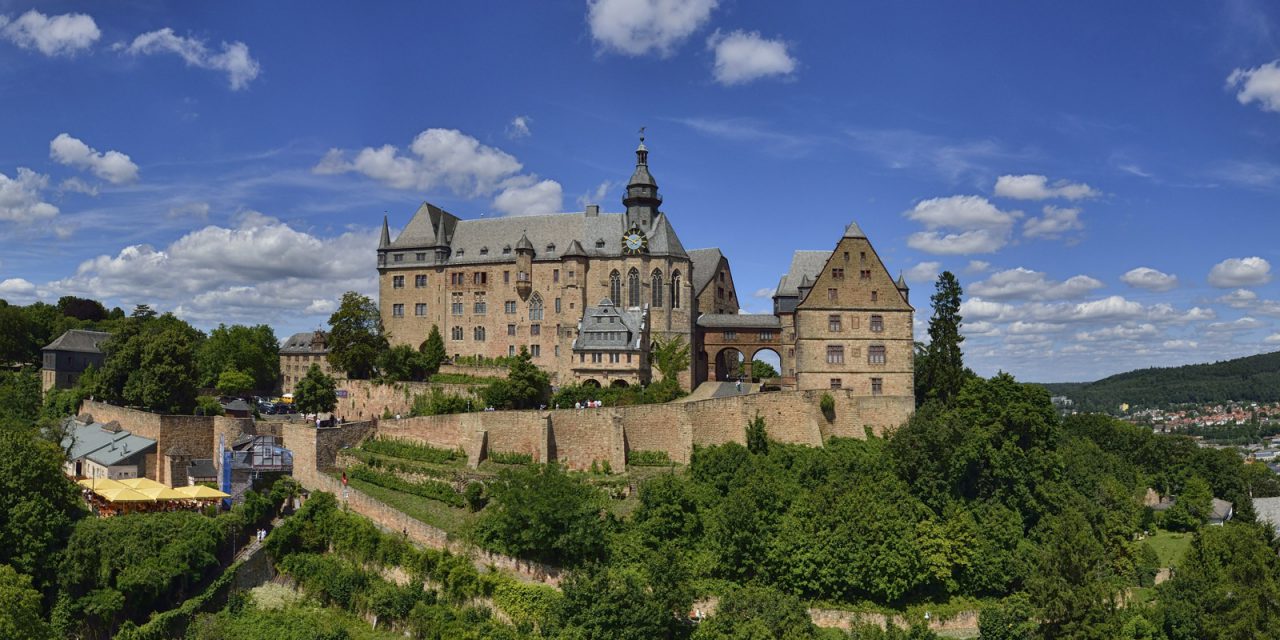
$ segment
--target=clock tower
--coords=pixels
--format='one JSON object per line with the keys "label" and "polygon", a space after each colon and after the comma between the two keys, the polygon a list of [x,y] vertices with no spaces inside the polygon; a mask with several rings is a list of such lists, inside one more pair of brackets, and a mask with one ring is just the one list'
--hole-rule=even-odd
{"label": "clock tower", "polygon": [[651,230],[653,221],[658,214],[662,200],[658,193],[658,187],[648,168],[647,161],[648,151],[644,143],[643,129],[639,146],[636,151],[637,161],[636,167],[628,183],[623,203],[626,207],[626,220],[625,225],[627,229],[638,229],[647,233]]}

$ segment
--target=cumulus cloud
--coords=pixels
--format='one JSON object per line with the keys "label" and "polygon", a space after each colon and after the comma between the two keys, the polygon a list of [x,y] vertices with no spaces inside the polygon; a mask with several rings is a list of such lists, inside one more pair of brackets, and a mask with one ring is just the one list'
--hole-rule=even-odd
{"label": "cumulus cloud", "polygon": [[716,81],[722,85],[729,86],[747,83],[762,78],[772,76],[787,76],[794,72],[798,62],[789,54],[787,42],[763,38],[758,32],[747,32],[739,30],[727,34],[715,33],[707,40],[708,49],[713,50],[715,55],[713,74]]}
{"label": "cumulus cloud", "polygon": [[527,116],[522,115],[514,117],[507,128],[507,136],[512,139],[525,138],[531,135],[530,125],[533,120]]}
{"label": "cumulus cloud", "polygon": [[160,308],[170,308],[192,322],[250,321],[255,323],[277,318],[290,318],[320,312],[345,291],[354,290],[367,294],[376,293],[375,250],[379,234],[372,227],[325,238],[260,215],[244,215],[235,227],[207,226],[189,233],[160,249],[147,245],[129,245],[114,255],[101,255],[82,262],[72,276],[48,283],[47,288],[56,295],[72,294],[114,299],[126,305],[144,301]]}
{"label": "cumulus cloud", "polygon": [[35,293],[36,289],[35,285],[29,281],[21,278],[11,278],[0,281],[0,295],[10,295],[27,296]]}
{"label": "cumulus cloud", "polygon": [[524,166],[512,156],[497,148],[485,145],[458,130],[432,128],[419,133],[409,147],[409,153],[403,154],[393,145],[363,148],[349,161],[341,149],[331,149],[313,169],[314,173],[325,175],[353,172],[361,174],[395,188],[427,191],[442,187],[465,199],[497,195],[492,204],[495,208],[509,215],[556,212],[560,209],[563,195],[561,185],[553,180],[539,180],[533,175],[520,173]]}
{"label": "cumulus cloud", "polygon": [[207,220],[211,207],[207,202],[190,202],[171,206],[165,217],[172,219],[189,219]]}
{"label": "cumulus cloud", "polygon": [[970,260],[965,267],[965,272],[972,274],[983,273],[991,269],[991,262],[980,260]]}
{"label": "cumulus cloud", "polygon": [[7,16],[0,15],[0,37],[7,40],[24,49],[35,49],[47,56],[72,56],[90,47],[100,38],[101,34],[93,18],[84,14],[70,13],[53,16],[49,16],[32,9],[11,22]]}
{"label": "cumulus cloud", "polygon": [[1065,180],[1058,180],[1051,184],[1045,175],[1028,174],[1026,175],[1003,175],[998,177],[995,187],[996,196],[1027,200],[1040,200],[1058,198],[1077,200],[1097,197],[1101,193],[1084,183],[1071,183]]}
{"label": "cumulus cloud", "polygon": [[1276,60],[1251,69],[1236,68],[1227,78],[1226,85],[1228,89],[1237,89],[1236,98],[1240,104],[1247,105],[1255,101],[1263,111],[1280,112],[1280,60]]}
{"label": "cumulus cloud", "polygon": [[1150,323],[1128,323],[1106,327],[1093,331],[1085,331],[1076,333],[1075,338],[1080,341],[1090,342],[1105,341],[1134,340],[1153,337],[1159,334],[1157,327]]}
{"label": "cumulus cloud", "polygon": [[58,191],[62,193],[79,193],[95,197],[99,194],[98,186],[91,185],[78,177],[72,177],[64,180],[58,185]]}
{"label": "cumulus cloud", "polygon": [[1033,238],[1056,239],[1069,232],[1081,230],[1085,227],[1079,218],[1080,208],[1067,208],[1048,205],[1043,208],[1043,216],[1030,218],[1024,223],[1023,230],[1024,237]]}
{"label": "cumulus cloud", "polygon": [[171,29],[167,28],[140,34],[129,44],[118,43],[114,48],[131,55],[151,55],[165,53],[179,55],[189,66],[226,73],[232,90],[245,89],[261,73],[261,65],[251,56],[247,44],[238,41],[221,43],[221,52],[213,53],[203,39],[179,36]]}
{"label": "cumulus cloud", "polygon": [[61,133],[50,142],[50,157],[61,164],[89,170],[96,176],[113,184],[124,184],[136,181],[138,177],[138,167],[129,156],[118,151],[110,150],[104,153],[95,150],[82,141],[65,133]]}
{"label": "cumulus cloud", "polygon": [[771,299],[775,294],[776,291],[775,288],[761,288],[756,290],[753,294],[754,297],[761,298],[767,298]]}
{"label": "cumulus cloud", "polygon": [[926,281],[930,282],[934,281],[941,270],[941,263],[937,261],[923,261],[906,270],[905,275],[908,281],[912,281],[917,282]]}
{"label": "cumulus cloud", "polygon": [[1000,299],[1011,299],[1062,300],[1082,297],[1095,290],[1104,287],[1103,283],[1094,278],[1084,275],[1076,275],[1062,282],[1051,281],[1045,273],[1019,267],[992,274],[988,279],[973,283],[969,289],[972,294],[983,298]]}
{"label": "cumulus cloud", "polygon": [[963,254],[995,252],[1007,243],[1014,223],[1023,214],[1018,211],[1007,212],[999,209],[982,196],[952,196],[921,201],[912,209],[902,214],[912,220],[923,224],[926,230],[910,234],[907,245],[918,250],[936,254]]}
{"label": "cumulus cloud", "polygon": [[1147,267],[1137,267],[1127,272],[1120,277],[1121,281],[1132,287],[1144,289],[1156,292],[1162,292],[1174,289],[1179,284],[1176,275],[1164,273],[1155,269]]}
{"label": "cumulus cloud", "polygon": [[47,175],[37,173],[25,167],[18,167],[15,179],[0,173],[0,221],[8,221],[26,224],[52,218],[59,213],[59,208],[43,200],[42,192],[48,185],[49,179]]}
{"label": "cumulus cloud", "polygon": [[653,53],[664,57],[672,55],[677,47],[707,22],[719,0],[588,0],[588,22],[592,37],[606,49],[625,54],[638,56]]}
{"label": "cumulus cloud", "polygon": [[1231,258],[1223,261],[1213,266],[1208,276],[1208,282],[1213,286],[1221,288],[1231,288],[1253,286],[1265,284],[1271,280],[1269,261],[1255,256],[1243,258]]}
{"label": "cumulus cloud", "polygon": [[579,207],[585,209],[586,205],[597,204],[603,202],[607,195],[609,190],[614,184],[607,180],[600,183],[594,190],[581,194],[576,200]]}
{"label": "cumulus cloud", "polygon": [[1206,328],[1207,331],[1217,333],[1235,333],[1248,331],[1264,327],[1264,323],[1254,318],[1248,316],[1244,316],[1233,321],[1209,323]]}

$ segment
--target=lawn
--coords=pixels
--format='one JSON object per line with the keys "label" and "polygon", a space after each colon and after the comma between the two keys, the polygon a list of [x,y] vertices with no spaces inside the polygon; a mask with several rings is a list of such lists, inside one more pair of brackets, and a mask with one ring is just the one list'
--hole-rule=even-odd
{"label": "lawn", "polygon": [[353,478],[349,479],[351,486],[419,521],[446,531],[451,538],[460,538],[466,530],[478,517],[478,513],[473,513],[464,508],[454,508],[437,501],[416,496],[385,488]]}
{"label": "lawn", "polygon": [[1176,566],[1185,554],[1190,545],[1194,534],[1160,530],[1154,535],[1150,536],[1145,540],[1153,548],[1160,560],[1160,567],[1166,567]]}

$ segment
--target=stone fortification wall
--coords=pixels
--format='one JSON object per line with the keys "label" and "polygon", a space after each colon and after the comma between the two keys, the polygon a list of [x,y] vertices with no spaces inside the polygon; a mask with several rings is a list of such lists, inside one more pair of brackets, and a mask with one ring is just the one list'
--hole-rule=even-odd
{"label": "stone fortification wall", "polygon": [[[127,431],[157,441],[155,453],[146,455],[146,477],[171,486],[186,484],[185,465],[194,457],[211,457],[215,448],[215,422],[219,418],[204,416],[162,415],[95,401],[84,401],[79,413],[92,415],[95,421],[102,423],[116,421]],[[240,423],[225,422],[236,419],[223,419],[223,429],[243,428]]]}
{"label": "stone fortification wall", "polygon": [[506,378],[508,373],[508,368],[501,366],[482,366],[460,365],[445,364],[441,365],[438,372],[444,374],[463,374],[481,377],[487,377]]}
{"label": "stone fortification wall", "polygon": [[346,391],[347,397],[339,398],[334,413],[351,421],[360,421],[378,418],[388,411],[392,414],[407,416],[410,412],[414,396],[428,393],[437,388],[448,394],[467,396],[472,396],[479,387],[474,385],[415,382],[403,382],[388,384],[379,384],[366,380],[344,380],[339,382],[338,389]]}

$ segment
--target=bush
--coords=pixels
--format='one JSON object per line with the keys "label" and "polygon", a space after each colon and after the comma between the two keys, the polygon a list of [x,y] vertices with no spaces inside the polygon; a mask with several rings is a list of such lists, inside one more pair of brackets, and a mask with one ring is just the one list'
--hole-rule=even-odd
{"label": "bush", "polygon": [[834,415],[835,407],[835,402],[833,397],[828,393],[823,393],[820,399],[820,409],[824,415],[830,418]]}
{"label": "bush", "polygon": [[533,457],[529,454],[513,452],[498,452],[490,451],[487,459],[497,464],[514,465],[528,465],[533,463]]}
{"label": "bush", "polygon": [[459,457],[459,452],[454,450],[438,448],[423,444],[398,439],[378,437],[366,441],[359,447],[364,451],[377,454],[431,463],[447,463]]}
{"label": "bush", "polygon": [[221,404],[218,399],[212,396],[200,396],[196,398],[196,406],[194,410],[194,415],[213,416],[221,416],[225,414]]}
{"label": "bush", "polygon": [[429,381],[433,383],[448,384],[463,384],[486,385],[491,383],[501,378],[489,376],[478,376],[470,374],[460,373],[436,373],[430,377]]}
{"label": "bush", "polygon": [[389,473],[380,472],[366,466],[358,466],[348,472],[349,477],[385,488],[429,499],[436,500],[453,507],[465,507],[465,500],[448,483],[432,480],[427,480],[415,483],[403,479],[396,475]]}
{"label": "bush", "polygon": [[666,451],[640,450],[632,450],[627,453],[627,464],[637,466],[666,466],[671,464],[671,460]]}
{"label": "bush", "polygon": [[463,496],[469,510],[475,512],[480,510],[486,505],[486,499],[484,496],[484,487],[482,482],[472,482],[466,486]]}
{"label": "bush", "polygon": [[425,416],[451,414],[478,411],[480,408],[474,399],[455,394],[446,394],[440,388],[435,388],[428,394],[415,395],[410,412],[410,416]]}
{"label": "bush", "polygon": [[504,553],[545,562],[565,564],[578,564],[600,558],[605,549],[606,521],[600,516],[604,506],[604,496],[578,476],[568,474],[559,465],[550,464],[502,470],[497,479],[487,485],[493,500],[476,526],[476,539],[484,546]]}

